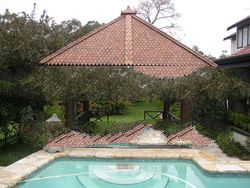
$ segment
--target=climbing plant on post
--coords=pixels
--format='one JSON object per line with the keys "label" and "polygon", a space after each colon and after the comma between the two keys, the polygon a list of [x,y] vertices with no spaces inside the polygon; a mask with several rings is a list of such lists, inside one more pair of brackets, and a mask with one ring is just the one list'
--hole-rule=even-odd
{"label": "climbing plant on post", "polygon": [[41,90],[45,96],[48,101],[65,101],[67,105],[66,106],[66,122],[67,126],[72,127],[74,116],[74,101],[90,100],[115,101],[123,99],[126,100],[137,100],[141,95],[143,88],[143,75],[134,71],[133,68],[112,66],[104,66],[66,67],[38,67],[36,71],[25,81],[30,87],[34,87]]}

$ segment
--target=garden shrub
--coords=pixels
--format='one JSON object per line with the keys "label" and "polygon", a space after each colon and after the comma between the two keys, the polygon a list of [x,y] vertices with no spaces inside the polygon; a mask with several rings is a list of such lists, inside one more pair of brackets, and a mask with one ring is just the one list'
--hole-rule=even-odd
{"label": "garden shrub", "polygon": [[203,125],[214,127],[219,126],[221,126],[225,117],[225,109],[223,104],[224,103],[215,99],[211,99],[207,94],[200,94],[196,99],[194,102],[194,104],[192,110],[192,119],[197,122]]}
{"label": "garden shrub", "polygon": [[249,152],[246,146],[246,148],[240,144],[235,142],[233,139],[232,132],[229,127],[225,126],[218,127],[214,127],[212,128],[207,126],[203,126],[197,123],[196,128],[200,133],[213,139],[218,145],[222,150],[225,153],[230,156],[238,157],[243,160],[250,160],[250,150]]}
{"label": "garden shrub", "polygon": [[248,137],[246,143],[246,149],[249,153],[250,151],[250,137]]}
{"label": "garden shrub", "polygon": [[130,102],[126,101],[124,101],[120,100],[122,101],[106,102],[107,101],[102,102],[100,101],[96,102],[92,102],[91,105],[91,109],[96,110],[103,110],[108,111],[110,115],[120,115],[128,113],[128,107],[130,104]]}
{"label": "garden shrub", "polygon": [[74,129],[77,131],[83,132],[92,135],[103,135],[111,133],[111,134],[115,134],[119,132],[126,132],[134,128],[135,126],[143,124],[143,125],[154,124],[154,121],[150,120],[142,120],[144,121],[126,122],[115,122],[97,121],[98,122],[92,121],[82,124],[80,123],[76,125]]}
{"label": "garden shrub", "polygon": [[171,134],[175,134],[182,130],[191,124],[189,124],[189,123],[176,120],[174,121],[167,122],[163,120],[157,120],[154,127],[155,128],[163,131],[166,136],[170,136]]}
{"label": "garden shrub", "polygon": [[226,147],[222,148],[223,151],[229,156],[236,156],[242,158],[240,157],[245,157],[243,156],[247,154],[247,153],[246,149],[239,143],[232,141],[228,143]]}
{"label": "garden shrub", "polygon": [[21,111],[21,132],[23,140],[26,143],[36,147],[42,147],[51,139],[63,133],[68,131],[63,125],[55,124],[46,124],[45,122],[46,118],[42,112],[35,111],[30,107],[32,106],[28,106]]}
{"label": "garden shrub", "polygon": [[227,148],[229,148],[231,144],[231,142],[233,142],[232,132],[228,130],[223,131],[219,132],[215,139],[215,141],[223,151],[227,150]]}
{"label": "garden shrub", "polygon": [[144,120],[143,121],[127,122],[112,122],[110,127],[108,128],[107,133],[111,133],[126,132],[141,124],[146,125],[153,123],[152,121]]}
{"label": "garden shrub", "polygon": [[97,122],[93,121],[88,121],[90,122],[82,123],[76,123],[75,128],[74,126],[74,130],[84,133],[91,135],[94,134],[95,131],[94,131],[97,125]]}
{"label": "garden shrub", "polygon": [[57,105],[45,105],[44,107],[44,111],[46,118],[47,119],[51,117],[54,113],[58,116],[59,119],[63,121],[64,119],[64,111],[63,111],[61,106]]}
{"label": "garden shrub", "polygon": [[179,118],[180,118],[181,114],[181,104],[180,103],[177,103],[173,104],[170,108],[170,113]]}
{"label": "garden shrub", "polygon": [[52,125],[49,125],[44,122],[36,122],[35,124],[31,125],[26,125],[24,128],[22,137],[24,142],[33,146],[38,147],[43,147],[49,140],[54,138],[58,136],[63,133],[67,132],[68,131],[64,126],[56,124]]}
{"label": "garden shrub", "polygon": [[244,130],[245,131],[250,132],[250,117],[246,115],[237,113],[238,112],[228,112],[226,115],[226,121],[227,123],[237,127]]}

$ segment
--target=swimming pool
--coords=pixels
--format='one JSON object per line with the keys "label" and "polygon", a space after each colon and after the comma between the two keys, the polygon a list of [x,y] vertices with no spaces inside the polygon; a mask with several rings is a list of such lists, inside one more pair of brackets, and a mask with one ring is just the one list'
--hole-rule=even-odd
{"label": "swimming pool", "polygon": [[214,174],[205,172],[202,170],[190,160],[132,160],[100,159],[60,158],[50,163],[36,172],[34,173],[17,186],[23,188],[44,188],[48,187],[59,188],[121,188],[125,187],[132,188],[149,188],[153,187],[160,188],[233,188],[237,187],[242,188],[250,188],[250,175],[240,174]]}

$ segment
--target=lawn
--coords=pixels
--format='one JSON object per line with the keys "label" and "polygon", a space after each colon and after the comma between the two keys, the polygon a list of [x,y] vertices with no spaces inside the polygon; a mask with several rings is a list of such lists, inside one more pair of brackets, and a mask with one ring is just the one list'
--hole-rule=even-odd
{"label": "lawn", "polygon": [[157,101],[155,102],[138,102],[133,104],[128,107],[128,113],[123,115],[114,115],[110,116],[110,121],[113,122],[130,122],[142,120],[144,119],[144,111],[157,110],[162,110],[163,108],[163,104],[161,101]]}
{"label": "lawn", "polygon": [[[112,122],[132,122],[137,121],[144,120],[144,111],[152,111],[159,110],[159,111],[163,110],[163,102],[161,101],[156,101],[152,102],[138,102],[131,104],[128,108],[128,113],[121,115],[112,115],[109,117],[109,121]],[[180,117],[180,104],[176,103],[171,107],[170,112],[171,113],[177,117]],[[102,117],[103,121],[106,121],[107,118],[106,117]],[[149,114],[156,115],[156,113],[155,113],[151,113]],[[149,119],[148,115],[145,119]]]}
{"label": "lawn", "polygon": [[33,147],[27,144],[21,143],[14,143],[16,144],[9,145],[9,146],[5,148],[0,151],[0,166],[7,166],[15,162],[16,161],[21,159],[41,149],[42,148]]}
{"label": "lawn", "polygon": [[[152,102],[138,102],[133,104],[129,106],[128,111],[128,113],[123,115],[114,115],[110,116],[110,122],[105,121],[107,119],[103,118],[104,121],[99,121],[96,126],[94,132],[96,134],[102,134],[106,133],[109,128],[111,127],[111,123],[114,122],[132,122],[139,121],[144,119],[144,111],[157,110],[163,110],[163,103],[160,101],[156,101]],[[6,166],[26,156],[39,150],[40,148],[33,147],[29,145],[22,143],[16,143],[5,148],[0,151],[0,166]],[[178,104],[172,106],[170,112],[176,116],[179,116],[180,112]],[[3,135],[0,134],[0,140]],[[147,118],[148,121],[151,118]]]}
{"label": "lawn", "polygon": [[[138,102],[131,105],[128,109],[128,113],[123,115],[111,115],[109,118],[109,122],[106,121],[106,117],[102,117],[103,121],[99,121],[98,120],[97,125],[94,130],[94,134],[103,134],[107,133],[107,131],[112,125],[112,123],[117,122],[132,122],[144,120],[144,111],[148,111],[153,110],[151,111],[158,110],[160,111],[163,110],[163,103],[160,101],[155,101],[153,102]],[[180,117],[180,105],[178,102],[171,107],[170,112],[171,113],[177,117]],[[148,123],[153,124],[149,122],[154,120],[150,119],[147,115],[146,119]],[[150,114],[154,115],[157,113],[151,113]]]}

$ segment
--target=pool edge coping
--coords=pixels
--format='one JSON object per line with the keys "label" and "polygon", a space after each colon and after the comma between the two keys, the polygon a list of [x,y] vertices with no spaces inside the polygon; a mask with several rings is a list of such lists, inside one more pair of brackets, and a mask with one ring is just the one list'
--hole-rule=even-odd
{"label": "pool edge coping", "polygon": [[217,159],[215,155],[207,152],[196,149],[129,149],[107,148],[67,148],[63,152],[52,154],[48,153],[45,151],[41,150],[30,155],[6,167],[0,169],[0,188],[5,188],[14,186],[39,169],[50,162],[56,159],[66,157],[82,158],[109,159],[163,159],[183,159],[192,161],[199,167],[203,170],[210,173],[250,173],[250,161],[244,161],[230,160],[222,161]]}

